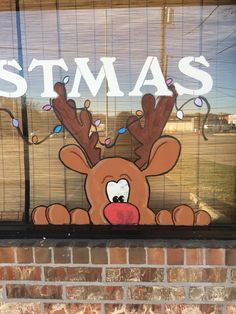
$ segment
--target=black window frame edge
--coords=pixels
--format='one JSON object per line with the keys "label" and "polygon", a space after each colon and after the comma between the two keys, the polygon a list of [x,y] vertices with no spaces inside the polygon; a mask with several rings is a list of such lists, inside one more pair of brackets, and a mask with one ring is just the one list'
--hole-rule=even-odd
{"label": "black window frame edge", "polygon": [[0,239],[79,239],[88,239],[92,240],[105,239],[109,240],[118,239],[167,239],[175,239],[190,240],[194,239],[199,240],[236,240],[236,224],[217,224],[206,226],[168,226],[150,225],[128,226],[95,225],[37,225],[21,223],[0,223]]}

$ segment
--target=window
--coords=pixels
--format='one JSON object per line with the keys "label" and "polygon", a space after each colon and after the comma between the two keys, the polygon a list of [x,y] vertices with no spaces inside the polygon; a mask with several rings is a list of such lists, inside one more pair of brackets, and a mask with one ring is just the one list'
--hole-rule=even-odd
{"label": "window", "polygon": [[[37,1],[17,0],[0,3],[0,60],[16,60],[22,68],[20,72],[27,82],[27,91],[23,96],[16,98],[0,97],[1,107],[10,110],[19,123],[24,136],[39,141],[48,136],[59,122],[53,111],[46,111],[42,109],[49,102],[49,98],[40,96],[44,89],[43,71],[41,65],[30,72],[28,68],[33,59],[46,60],[63,58],[68,68],[68,72],[57,66],[53,67],[53,82],[60,82],[67,75],[70,79],[66,87],[70,92],[74,81],[76,69],[74,58],[89,58],[89,68],[96,78],[101,68],[101,57],[116,57],[114,65],[120,90],[125,94],[121,97],[106,97],[108,87],[105,79],[95,98],[82,78],[79,88],[81,97],[74,98],[77,107],[81,107],[86,99],[90,99],[94,121],[100,119],[99,132],[101,142],[108,138],[114,139],[117,130],[125,126],[127,117],[141,108],[141,97],[127,95],[134,87],[147,56],[157,56],[165,78],[171,78],[187,88],[196,89],[202,87],[200,82],[181,73],[178,67],[179,60],[187,56],[204,56],[210,66],[194,65],[211,75],[213,82],[213,89],[205,95],[211,107],[211,111],[204,123],[208,106],[195,106],[193,100],[183,107],[184,119],[178,119],[174,108],[163,134],[173,135],[179,139],[182,145],[180,160],[172,171],[162,176],[148,178],[151,190],[149,207],[156,211],[165,208],[169,210],[182,203],[192,206],[195,210],[203,209],[210,213],[214,224],[236,224],[235,200],[236,180],[236,110],[235,103],[236,91],[234,81],[236,70],[235,56],[236,52],[236,6],[228,1],[227,5],[217,1],[202,5],[196,0],[191,5],[182,1],[172,4],[170,0],[160,6],[158,1],[112,1]],[[19,222],[30,219],[30,214],[35,206],[57,203],[65,204],[69,209],[77,208],[90,209],[84,188],[85,176],[65,168],[58,158],[58,152],[63,145],[75,143],[71,135],[65,130],[39,145],[28,145],[21,137],[12,125],[10,115],[5,111],[0,111],[0,220]],[[103,157],[120,156],[134,160],[137,143],[126,132],[111,150],[102,150]],[[0,90],[13,92],[16,86],[0,78]],[[141,87],[142,93],[155,93],[156,87],[149,85]],[[178,107],[184,104],[191,96],[186,94],[178,97]],[[208,140],[203,140],[202,127]],[[11,67],[5,66],[7,70],[15,72]],[[150,73],[146,79],[153,78]]]}

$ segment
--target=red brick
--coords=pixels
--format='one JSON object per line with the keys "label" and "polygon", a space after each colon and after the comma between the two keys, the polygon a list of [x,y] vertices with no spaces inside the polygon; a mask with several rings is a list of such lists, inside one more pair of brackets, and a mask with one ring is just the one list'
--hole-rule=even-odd
{"label": "red brick", "polygon": [[167,264],[172,265],[183,265],[184,263],[184,252],[182,248],[168,248],[167,251]]}
{"label": "red brick", "polygon": [[38,263],[51,263],[52,253],[51,249],[47,247],[36,247],[35,250],[35,262]]}
{"label": "red brick", "polygon": [[33,252],[32,247],[20,247],[16,249],[17,261],[19,263],[33,263]]}
{"label": "red brick", "polygon": [[229,292],[227,296],[227,291],[225,287],[221,286],[222,287],[206,287],[205,290],[205,300],[210,301],[226,301],[228,297],[231,293],[232,292],[228,291]]}
{"label": "red brick", "polygon": [[20,285],[14,284],[16,285],[6,285],[6,289],[7,297],[10,298],[22,298],[41,299],[62,299],[62,287],[58,286],[40,285]]}
{"label": "red brick", "polygon": [[58,262],[60,264],[71,263],[71,249],[67,247],[55,247],[53,248],[54,256],[54,261],[57,265]]}
{"label": "red brick", "polygon": [[107,264],[108,262],[107,250],[105,246],[98,246],[94,247],[91,247],[91,262],[94,264]]}
{"label": "red brick", "polygon": [[185,313],[198,314],[224,314],[222,305],[201,304],[200,305],[194,304],[188,305],[184,304],[180,304],[178,305],[165,305],[165,313],[168,314],[181,314]]}
{"label": "red brick", "polygon": [[234,300],[235,294],[236,289],[232,288],[226,288],[223,286],[205,287],[201,287],[197,286],[199,287],[190,287],[189,290],[189,297],[191,300],[198,301],[208,301],[221,302],[229,300]]}
{"label": "red brick", "polygon": [[109,282],[162,282],[164,279],[164,270],[161,268],[146,268],[131,267],[127,268],[107,268],[106,271],[106,281]]}
{"label": "red brick", "polygon": [[5,280],[5,267],[0,267],[0,280]]}
{"label": "red brick", "polygon": [[236,265],[236,249],[227,249],[226,252],[226,265],[230,265],[231,266]]}
{"label": "red brick", "polygon": [[236,305],[228,305],[226,309],[226,314],[236,314]]}
{"label": "red brick", "polygon": [[15,262],[14,253],[14,248],[4,247],[0,247],[0,263],[11,263]]}
{"label": "red brick", "polygon": [[32,280],[30,281],[37,280],[41,280],[41,271],[40,267],[24,266],[9,266],[5,267],[1,267],[0,270],[0,274],[3,270],[3,279],[6,280]]}
{"label": "red brick", "polygon": [[172,267],[174,268],[169,268],[167,271],[167,278],[168,282],[226,282],[227,270],[226,268],[215,268],[190,268]]}
{"label": "red brick", "polygon": [[73,250],[73,263],[84,264],[90,263],[89,262],[89,248],[87,247],[74,247]]}
{"label": "red brick", "polygon": [[129,250],[129,263],[132,264],[146,264],[146,252],[144,248],[145,247],[130,247]]}
{"label": "red brick", "polygon": [[234,301],[235,303],[236,299],[236,287],[227,287],[225,290],[225,300],[230,301]]}
{"label": "red brick", "polygon": [[206,264],[209,265],[224,265],[225,263],[225,249],[216,248],[206,249]]}
{"label": "red brick", "polygon": [[44,304],[44,314],[83,314],[101,314],[101,305],[99,304],[78,304],[74,303],[70,304],[65,304],[61,303],[55,304],[51,304],[47,303],[49,304]]}
{"label": "red brick", "polygon": [[197,301],[201,301],[205,300],[205,287],[199,286],[195,287],[189,287],[189,299],[192,300]]}
{"label": "red brick", "polygon": [[127,262],[127,251],[125,247],[111,247],[110,249],[109,247],[110,259],[110,263],[113,264],[126,264]]}
{"label": "red brick", "polygon": [[163,265],[164,263],[164,249],[162,248],[148,248],[147,251],[147,263],[150,264],[159,264]]}
{"label": "red brick", "polygon": [[204,262],[204,249],[200,248],[187,248],[186,251],[186,263],[189,265],[202,265]]}
{"label": "red brick", "polygon": [[129,250],[129,263],[132,264],[146,264],[146,252],[144,248],[145,247],[130,247]]}
{"label": "red brick", "polygon": [[68,287],[66,288],[67,298],[71,300],[119,300],[123,299],[124,295],[124,292],[122,287],[110,286],[80,286],[76,287],[74,286],[72,287]]}
{"label": "red brick", "polygon": [[156,301],[160,301],[163,300],[168,301],[172,301],[176,300],[180,301],[185,299],[185,292],[184,287],[172,287],[166,288],[168,287],[154,286],[134,286],[128,288],[128,295],[129,299],[134,300]]}
{"label": "red brick", "polygon": [[161,314],[161,305],[143,304],[106,304],[105,307],[105,314],[132,314],[130,313],[135,314]]}
{"label": "red brick", "polygon": [[13,302],[15,303],[0,303],[0,313],[3,314],[12,314],[16,313],[25,314],[41,314],[41,307],[40,303],[19,303]]}
{"label": "red brick", "polygon": [[94,267],[45,267],[44,270],[45,276],[45,280],[48,281],[71,281],[78,282],[80,281],[85,282],[83,281],[94,282],[101,281],[101,278],[102,268]]}

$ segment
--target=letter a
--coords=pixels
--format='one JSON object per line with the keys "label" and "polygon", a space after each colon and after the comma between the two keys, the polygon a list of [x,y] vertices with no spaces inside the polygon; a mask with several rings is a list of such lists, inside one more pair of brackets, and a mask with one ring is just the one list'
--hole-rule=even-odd
{"label": "letter a", "polygon": [[[144,85],[152,85],[156,87],[157,88],[157,92],[155,92],[156,97],[157,96],[162,96],[160,95],[170,96],[173,94],[172,93],[168,88],[165,82],[157,57],[148,56],[146,60],[144,65],[138,78],[136,84],[134,88],[129,94],[129,96],[142,96],[143,94],[140,90],[140,88]],[[149,69],[150,69],[153,76],[153,79],[149,80],[145,80],[146,77]]]}

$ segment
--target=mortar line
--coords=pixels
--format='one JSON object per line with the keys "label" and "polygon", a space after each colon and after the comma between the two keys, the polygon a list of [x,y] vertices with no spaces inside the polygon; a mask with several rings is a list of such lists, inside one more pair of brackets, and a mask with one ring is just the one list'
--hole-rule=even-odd
{"label": "mortar line", "polygon": [[207,251],[206,253],[206,248],[203,248],[203,265],[204,267],[207,266],[206,261],[206,257]]}
{"label": "mortar line", "polygon": [[227,268],[227,272],[226,283],[227,285],[232,284],[231,276],[232,274],[232,268],[228,267]]}
{"label": "mortar line", "polygon": [[41,314],[44,314],[44,303],[42,301],[40,304],[41,310]]}
{"label": "mortar line", "polygon": [[124,292],[124,301],[127,300],[128,300],[128,288],[131,286],[123,286]]}
{"label": "mortar line", "polygon": [[166,314],[165,308],[166,304],[166,302],[162,304],[161,304],[163,312],[163,314]]}
{"label": "mortar line", "polygon": [[223,307],[223,313],[227,314],[225,313],[227,313],[227,307],[225,303],[222,307]]}
{"label": "mortar line", "polygon": [[[38,280],[32,281],[28,280],[4,280],[3,283],[7,285],[37,285],[44,286],[42,285],[51,286],[60,286],[64,285],[71,286],[104,286],[105,283],[108,286],[144,286],[148,287],[153,286],[174,288],[175,287],[184,287],[182,286],[191,287],[195,286],[197,287],[201,286],[210,287],[220,287],[225,286],[225,282],[177,282],[155,281],[144,282],[140,281],[85,281],[70,281],[66,280],[60,281],[44,281]],[[229,288],[234,288],[236,283],[230,283],[226,286]]]}
{"label": "mortar line", "polygon": [[67,263],[0,263],[0,268],[3,267],[9,267],[7,266],[14,267],[39,267],[42,265],[45,267],[50,267],[54,268],[58,267],[79,268],[77,267],[84,268],[93,268],[102,267],[105,265],[109,268],[165,268],[165,266],[168,268],[182,268],[186,269],[190,268],[199,269],[211,269],[222,269],[220,268],[227,269],[235,269],[236,265],[182,265],[174,264],[176,265],[158,264],[127,264],[109,264],[79,263],[71,263],[73,264]]}
{"label": "mortar line", "polygon": [[125,247],[126,251],[126,265],[129,265],[129,249],[128,245]]}
{"label": "mortar line", "polygon": [[101,303],[101,314],[105,314],[105,304],[103,303]]}
{"label": "mortar line", "polygon": [[[70,303],[77,304],[75,303],[94,304],[100,304],[98,303],[105,304],[134,304],[141,305],[145,304],[150,305],[179,305],[183,304],[190,305],[217,305],[224,306],[232,305],[232,301],[199,301],[193,302],[192,300],[188,300],[183,302],[183,300],[164,300],[166,299],[158,300],[102,300],[80,299],[72,299],[71,298]],[[62,303],[68,303],[68,300],[60,299],[34,299],[24,298],[26,299],[20,298],[10,298],[12,299],[7,299],[5,303],[19,303],[19,301],[23,301],[25,303],[34,303],[36,302],[40,304],[42,302],[46,304]]]}
{"label": "mortar line", "polygon": [[92,263],[91,254],[91,245],[88,246],[89,256],[89,265],[93,264]]}
{"label": "mortar line", "polygon": [[17,258],[16,247],[13,247],[13,250],[14,260],[17,265]]}
{"label": "mortar line", "polygon": [[2,287],[3,285],[3,299],[4,301],[7,300],[7,293],[6,288],[6,284],[4,281]]}
{"label": "mortar line", "polygon": [[187,255],[186,248],[183,248],[183,252],[184,256],[183,254],[184,258],[184,266],[187,266]]}
{"label": "mortar line", "polygon": [[107,283],[106,280],[106,266],[104,266],[103,268],[102,266],[101,279],[101,283],[106,284]]}
{"label": "mortar line", "polygon": [[72,251],[72,247],[68,247],[68,251],[70,255],[70,263],[68,264],[73,265],[73,260],[72,256],[73,252]]}
{"label": "mortar line", "polygon": [[51,256],[51,263],[49,264],[55,264],[55,260],[54,255],[55,251],[54,253],[54,247],[52,247],[52,249],[51,253],[52,251]]}
{"label": "mortar line", "polygon": [[32,252],[33,260],[33,264],[37,263],[36,262],[35,255],[35,247],[32,247]]}
{"label": "mortar line", "polygon": [[63,300],[67,300],[66,287],[64,284],[62,287],[62,298]]}
{"label": "mortar line", "polygon": [[192,286],[187,286],[185,285],[183,286],[185,294],[184,302],[187,302],[185,301],[190,300],[189,295],[189,290],[191,289],[188,289]]}
{"label": "mortar line", "polygon": [[168,249],[164,248],[164,266],[163,264],[164,268],[164,276],[163,281],[167,283],[168,278],[167,273],[168,269],[167,260],[167,250]]}
{"label": "mortar line", "polygon": [[46,281],[45,278],[44,266],[39,267],[41,268],[41,281],[44,282]]}
{"label": "mortar line", "polygon": [[145,245],[144,247],[145,255],[145,263],[148,267],[148,249]]}

